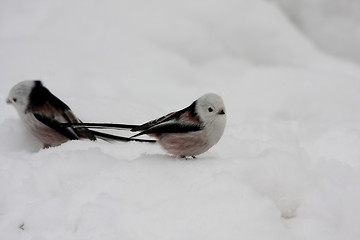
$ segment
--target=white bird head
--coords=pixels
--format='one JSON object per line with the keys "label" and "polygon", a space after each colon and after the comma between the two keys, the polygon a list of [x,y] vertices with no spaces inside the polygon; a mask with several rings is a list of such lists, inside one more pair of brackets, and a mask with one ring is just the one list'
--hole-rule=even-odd
{"label": "white bird head", "polygon": [[197,114],[198,114],[200,118],[205,124],[210,123],[217,120],[217,119],[221,119],[226,120],[225,108],[224,103],[222,99],[219,95],[212,93],[207,93],[201,97],[197,100],[196,101],[196,106],[195,110]]}
{"label": "white bird head", "polygon": [[13,104],[16,109],[19,113],[24,113],[26,112],[29,105],[30,97],[30,95],[32,91],[36,84],[40,84],[42,85],[41,81],[27,80],[28,81],[23,81],[15,85],[10,91],[7,99],[7,103]]}
{"label": "white bird head", "polygon": [[212,93],[208,93],[200,97],[196,102],[195,112],[199,115],[200,119],[203,123],[207,132],[209,139],[212,143],[212,144],[216,144],[220,139],[223,134],[225,128],[226,122],[226,112],[224,103],[222,99],[219,95]]}

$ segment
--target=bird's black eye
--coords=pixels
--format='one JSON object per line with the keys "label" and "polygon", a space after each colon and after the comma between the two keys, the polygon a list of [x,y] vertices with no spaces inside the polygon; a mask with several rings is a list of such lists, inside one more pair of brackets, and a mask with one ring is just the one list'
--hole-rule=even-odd
{"label": "bird's black eye", "polygon": [[13,97],[12,99],[15,103],[17,100],[17,98]]}
{"label": "bird's black eye", "polygon": [[210,107],[208,109],[209,112],[213,112],[214,109]]}

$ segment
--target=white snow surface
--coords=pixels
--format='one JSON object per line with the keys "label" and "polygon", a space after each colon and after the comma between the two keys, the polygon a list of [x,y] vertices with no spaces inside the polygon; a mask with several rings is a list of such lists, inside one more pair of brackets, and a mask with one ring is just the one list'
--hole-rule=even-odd
{"label": "white snow surface", "polygon": [[[360,208],[360,67],[353,59],[360,59],[355,44],[343,42],[346,47],[354,50],[348,59],[336,57],[326,50],[332,41],[339,44],[342,40],[329,38],[325,47],[318,39],[327,39],[320,29],[331,29],[348,40],[356,33],[359,40],[359,18],[352,4],[338,6],[337,1],[327,1],[329,21],[318,21],[325,0],[283,2],[259,0],[200,0],[196,1],[136,0],[86,0],[70,1],[19,0],[0,2],[0,99],[5,100],[11,87],[22,80],[39,79],[57,96],[70,106],[77,116],[84,121],[131,123],[141,123],[187,106],[204,93],[215,92],[224,97],[228,120],[224,135],[218,144],[194,160],[186,160],[170,156],[157,144],[72,141],[55,148],[40,149],[40,145],[26,130],[12,106],[0,102],[0,239],[42,240],[143,239],[149,240],[172,239],[275,239],[359,240],[360,236],[359,220]],[[306,17],[306,28],[299,28],[289,16]],[[305,16],[300,13],[299,2],[313,5]],[[334,24],[343,19],[353,30]],[[347,58],[348,50],[339,48],[335,49]]]}

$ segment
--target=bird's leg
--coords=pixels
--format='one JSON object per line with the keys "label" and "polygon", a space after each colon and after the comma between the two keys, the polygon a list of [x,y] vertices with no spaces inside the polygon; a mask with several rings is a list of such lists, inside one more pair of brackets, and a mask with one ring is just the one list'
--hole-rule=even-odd
{"label": "bird's leg", "polygon": [[180,156],[180,158],[184,158],[185,160],[189,160],[197,158],[194,156]]}

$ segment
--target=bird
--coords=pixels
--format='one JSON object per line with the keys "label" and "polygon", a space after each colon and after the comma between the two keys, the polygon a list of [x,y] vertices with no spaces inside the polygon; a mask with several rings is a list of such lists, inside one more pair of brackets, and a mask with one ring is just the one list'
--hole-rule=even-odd
{"label": "bird", "polygon": [[128,141],[151,142],[155,141],[139,139],[122,137],[95,131],[89,129],[85,127],[75,128],[68,126],[66,127],[59,124],[62,123],[81,123],[81,120],[77,118],[70,108],[62,101],[50,92],[43,84],[41,80],[26,80],[19,83],[12,87],[7,98],[7,103],[12,104],[17,111],[21,119],[32,134],[34,136],[43,144],[43,148],[54,147],[70,140],[87,139],[94,141],[98,138],[108,141]]}
{"label": "bird", "polygon": [[173,112],[156,119],[140,125],[119,124],[107,123],[75,123],[65,124],[66,126],[95,128],[102,129],[129,129],[134,132],[138,132],[130,138],[146,135],[156,138],[158,143],[169,153],[180,157],[190,157],[194,158],[198,155],[207,151],[216,144],[221,138],[224,132],[226,121],[225,106],[221,96],[214,93],[207,93],[200,97],[187,107],[178,111]]}

